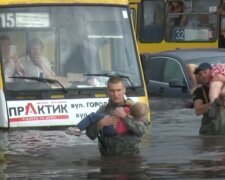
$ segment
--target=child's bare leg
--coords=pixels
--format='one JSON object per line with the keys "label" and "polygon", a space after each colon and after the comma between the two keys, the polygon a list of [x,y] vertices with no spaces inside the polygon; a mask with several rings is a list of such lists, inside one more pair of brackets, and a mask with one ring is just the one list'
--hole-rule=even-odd
{"label": "child's bare leg", "polygon": [[223,84],[220,95],[223,100],[225,97],[225,85]]}
{"label": "child's bare leg", "polygon": [[210,84],[210,88],[209,93],[210,103],[212,103],[216,100],[215,99],[219,97],[221,93],[223,85],[223,82],[219,81],[212,81]]}
{"label": "child's bare leg", "polygon": [[187,68],[189,76],[190,79],[192,83],[191,94],[192,94],[195,89],[196,89],[198,84],[197,85],[197,80],[195,75],[194,72],[197,67],[197,65],[193,64],[188,64]]}
{"label": "child's bare leg", "polygon": [[214,76],[214,80],[223,82],[225,85],[225,75],[219,74],[217,74],[215,78]]}

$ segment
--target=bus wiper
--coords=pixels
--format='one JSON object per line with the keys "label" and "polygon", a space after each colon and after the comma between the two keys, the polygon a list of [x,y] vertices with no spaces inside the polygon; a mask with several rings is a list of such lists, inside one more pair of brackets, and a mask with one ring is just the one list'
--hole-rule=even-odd
{"label": "bus wiper", "polygon": [[125,79],[129,79],[128,80],[130,83],[133,91],[135,91],[135,89],[134,85],[129,76],[127,76],[117,73],[113,72],[109,72],[109,73],[93,74],[88,74],[88,73],[83,75],[88,76],[96,76],[109,77],[118,76]]}
{"label": "bus wiper", "polygon": [[24,79],[33,80],[41,82],[45,82],[53,84],[57,84],[62,88],[65,93],[69,93],[68,92],[65,88],[58,80],[54,79],[45,78],[37,77],[33,77],[19,76],[13,76],[8,78],[20,79]]}

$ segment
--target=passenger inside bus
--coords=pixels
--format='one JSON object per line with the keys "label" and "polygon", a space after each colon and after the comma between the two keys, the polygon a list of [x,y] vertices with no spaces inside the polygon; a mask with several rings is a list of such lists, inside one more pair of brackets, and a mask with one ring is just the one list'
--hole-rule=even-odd
{"label": "passenger inside bus", "polygon": [[64,70],[65,74],[73,72],[74,73],[98,73],[100,68],[99,60],[98,55],[97,49],[92,43],[87,41],[83,41],[82,43],[78,44],[76,48],[72,52],[65,64],[64,66]]}
{"label": "passenger inside bus", "polygon": [[179,13],[184,12],[185,6],[183,2],[179,1],[170,1],[168,7],[168,12],[171,13]]}
{"label": "passenger inside bus", "polygon": [[53,78],[55,76],[55,72],[52,71],[51,67],[50,62],[46,56],[45,58],[42,54],[44,46],[42,41],[36,37],[29,42],[28,53],[26,56],[21,58],[21,61],[20,61],[23,68],[24,73],[26,76],[35,77]]}
{"label": "passenger inside bus", "polygon": [[93,76],[89,77],[83,75],[86,74],[95,74],[101,72],[101,68],[99,60],[98,50],[97,49],[91,41],[86,38],[84,38],[76,47],[74,51],[73,49],[68,59],[64,65],[64,74],[70,82],[71,81],[82,81],[87,81],[89,85],[94,86],[99,86],[98,78]]}
{"label": "passenger inside bus", "polygon": [[187,15],[179,14],[180,13],[184,13],[185,11],[185,4],[181,1],[169,1],[167,11],[169,14],[167,22],[167,39],[170,40],[174,40],[174,34],[175,34],[177,29],[181,28],[187,25]]}
{"label": "passenger inside bus", "polygon": [[10,39],[8,36],[4,35],[3,34],[0,38],[0,45],[2,58],[2,62],[4,73],[5,81],[8,82],[12,82],[13,80],[14,79],[8,77],[14,76],[18,71],[20,71],[19,59],[17,54],[16,53],[16,48],[15,46],[11,44]]}
{"label": "passenger inside bus", "polygon": [[[168,7],[168,13],[172,13],[176,14],[177,13],[181,13],[185,12],[185,4],[181,1],[170,1]],[[179,15],[173,18],[173,20],[172,25],[175,26],[185,26],[187,22],[187,16],[183,15]]]}

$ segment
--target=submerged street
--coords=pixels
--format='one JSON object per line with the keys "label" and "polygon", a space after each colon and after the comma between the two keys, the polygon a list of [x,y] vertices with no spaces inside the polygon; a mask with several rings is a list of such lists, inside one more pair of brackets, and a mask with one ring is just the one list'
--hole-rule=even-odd
{"label": "submerged street", "polygon": [[0,179],[39,179],[43,180],[54,179],[117,179],[137,179],[141,180],[150,179],[205,179],[209,178],[218,179],[225,177],[225,137],[221,136],[216,136],[212,137],[208,136],[203,137],[199,136],[198,132],[200,125],[200,117],[196,117],[193,109],[184,108],[184,101],[179,99],[161,99],[154,98],[150,99],[152,118],[152,123],[150,128],[143,138],[141,146],[141,152],[139,156],[133,157],[101,157],[98,151],[97,141],[91,141],[83,134],[79,137],[67,135],[63,130],[13,130],[9,133],[5,131],[1,131],[1,154],[0,158],[1,168]]}

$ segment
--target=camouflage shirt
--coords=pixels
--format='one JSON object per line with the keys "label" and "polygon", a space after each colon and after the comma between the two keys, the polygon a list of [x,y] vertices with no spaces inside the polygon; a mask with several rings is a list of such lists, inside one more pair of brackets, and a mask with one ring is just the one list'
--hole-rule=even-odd
{"label": "camouflage shirt", "polygon": [[[97,124],[94,124],[89,127],[86,131],[87,136],[91,139],[93,140],[98,137],[98,142],[99,150],[102,156],[117,155],[131,155],[138,154],[140,150],[139,147],[139,143],[140,145],[141,138],[148,126],[147,123],[147,118],[143,123],[139,122],[132,118],[126,117],[124,120],[127,126],[131,133],[124,135],[108,136],[104,136],[104,135],[101,130],[101,129],[98,128]],[[105,114],[109,114],[118,107],[120,106],[118,106],[109,101],[107,105],[100,107],[100,109],[96,112],[100,112]]]}

